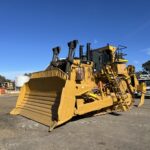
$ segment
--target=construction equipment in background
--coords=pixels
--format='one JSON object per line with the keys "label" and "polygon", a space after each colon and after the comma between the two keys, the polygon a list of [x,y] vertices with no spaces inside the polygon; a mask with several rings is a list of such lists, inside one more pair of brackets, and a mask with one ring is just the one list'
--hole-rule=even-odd
{"label": "construction equipment in background", "polygon": [[141,101],[144,101],[145,90],[146,88],[145,84],[139,85],[138,81],[135,75],[133,66],[126,66],[127,59],[123,59],[125,55],[122,52],[122,48],[118,48],[110,45],[100,48],[96,49],[91,49],[90,43],[87,43],[87,47],[86,54],[84,54],[83,49],[83,45],[80,45],[79,50],[79,57],[75,57],[75,49],[79,41],[75,40],[68,43],[69,51],[67,59],[59,59],[60,47],[53,48],[53,57],[51,62],[49,66],[43,71],[32,73],[30,80],[22,86],[21,92],[18,98],[16,106],[11,112],[11,114],[16,115],[21,115],[41,123],[45,125],[50,127],[50,131],[57,126],[61,125],[69,120],[73,117],[79,115],[83,115],[92,112],[99,112],[122,111],[126,111],[130,109],[133,104],[134,100],[134,92],[141,89],[142,97]]}

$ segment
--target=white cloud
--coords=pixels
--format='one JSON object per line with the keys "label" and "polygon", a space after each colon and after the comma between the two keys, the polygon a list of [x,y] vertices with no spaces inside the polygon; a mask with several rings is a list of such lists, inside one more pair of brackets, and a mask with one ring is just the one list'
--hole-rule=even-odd
{"label": "white cloud", "polygon": [[137,60],[134,60],[133,63],[137,65],[141,63]]}
{"label": "white cloud", "polygon": [[147,49],[147,54],[150,55],[150,48]]}
{"label": "white cloud", "polygon": [[26,73],[31,73],[36,71],[31,70],[33,71],[29,71],[27,70],[25,71],[10,71],[2,72],[1,70],[0,75],[6,76],[5,77],[8,79],[15,80],[16,77],[20,75],[22,75]]}
{"label": "white cloud", "polygon": [[94,44],[97,44],[98,42],[99,41],[95,39],[94,42]]}
{"label": "white cloud", "polygon": [[150,20],[146,21],[148,22],[144,22],[140,25],[133,29],[135,30],[131,31],[129,31],[131,32],[127,34],[128,36],[129,37],[136,36],[136,35],[144,30],[148,29],[150,25]]}
{"label": "white cloud", "polygon": [[150,55],[150,47],[142,50],[140,51],[143,52],[147,54],[148,55]]}

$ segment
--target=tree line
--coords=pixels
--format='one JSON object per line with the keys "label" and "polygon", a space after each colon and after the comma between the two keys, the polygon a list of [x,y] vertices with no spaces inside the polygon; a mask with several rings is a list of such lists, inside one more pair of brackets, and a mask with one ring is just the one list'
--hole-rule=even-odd
{"label": "tree line", "polygon": [[12,80],[6,79],[7,78],[1,75],[0,76],[0,83],[6,82],[10,82]]}

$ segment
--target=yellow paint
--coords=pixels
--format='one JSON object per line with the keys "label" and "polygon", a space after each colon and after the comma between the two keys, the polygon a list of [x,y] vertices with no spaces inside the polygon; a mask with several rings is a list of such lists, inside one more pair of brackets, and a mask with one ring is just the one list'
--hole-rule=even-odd
{"label": "yellow paint", "polygon": [[[66,122],[76,115],[82,115],[93,111],[102,110],[100,109],[112,111],[117,110],[126,111],[132,106],[133,100],[132,96],[135,89],[142,90],[144,94],[145,87],[146,86],[139,86],[135,75],[129,72],[133,68],[127,68],[125,64],[127,60],[120,60],[123,62],[121,64],[112,62],[112,64],[103,67],[102,71],[97,73],[93,73],[93,67],[94,63],[92,62],[88,64],[82,63],[79,59],[75,59],[71,66],[71,70],[70,77],[64,72],[58,68],[54,68],[49,70],[33,73],[29,82],[25,84],[22,88],[15,107],[10,113],[14,115],[18,115],[19,114],[26,117],[46,125],[50,127],[50,131],[55,127],[62,124]],[[76,81],[76,74],[78,69],[83,67],[84,73],[84,78],[80,81]],[[117,48],[110,45],[101,49],[104,51],[109,49],[113,57],[113,61],[115,61],[115,52]],[[135,86],[131,85],[131,77],[133,77],[135,81]],[[141,100],[141,106],[144,102],[144,95],[143,93]],[[98,92],[93,92],[95,88]],[[118,77],[120,78],[118,81]],[[109,83],[109,85],[105,86]]]}

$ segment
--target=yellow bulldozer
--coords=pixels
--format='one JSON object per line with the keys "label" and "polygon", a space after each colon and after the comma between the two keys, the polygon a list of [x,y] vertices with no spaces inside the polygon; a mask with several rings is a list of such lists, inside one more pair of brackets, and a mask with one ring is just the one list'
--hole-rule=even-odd
{"label": "yellow bulldozer", "polygon": [[49,127],[50,131],[54,128],[68,121],[75,116],[82,115],[93,112],[107,112],[122,111],[126,111],[130,109],[134,102],[134,91],[141,91],[142,94],[140,104],[141,106],[144,102],[144,98],[146,87],[144,84],[139,85],[138,81],[135,75],[133,66],[126,66],[127,60],[125,59],[121,49],[110,45],[101,48],[95,49],[91,49],[91,44],[87,42],[86,52],[83,51],[83,45],[79,45],[79,56],[75,58],[75,50],[79,41],[74,40],[68,43],[69,50],[67,59],[59,59],[60,47],[53,48],[53,57],[51,62],[49,66],[43,71],[32,73],[30,80],[22,87],[20,94],[18,98],[16,106],[10,113],[14,115],[21,115],[36,121],[45,125]]}

